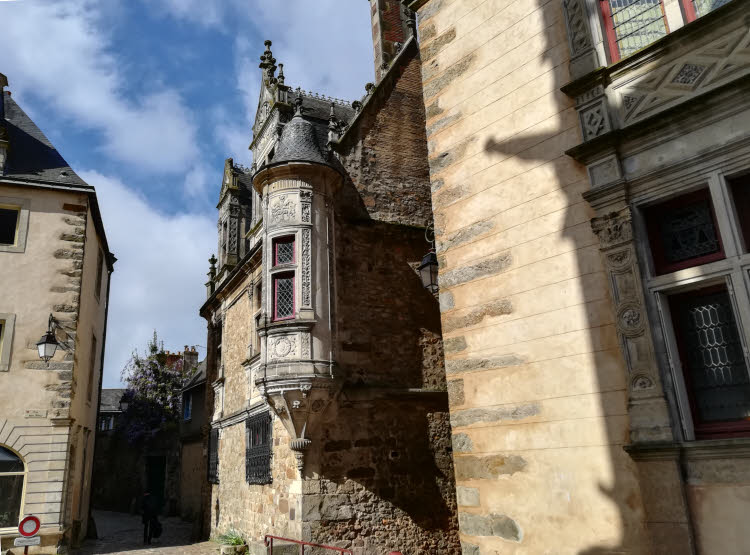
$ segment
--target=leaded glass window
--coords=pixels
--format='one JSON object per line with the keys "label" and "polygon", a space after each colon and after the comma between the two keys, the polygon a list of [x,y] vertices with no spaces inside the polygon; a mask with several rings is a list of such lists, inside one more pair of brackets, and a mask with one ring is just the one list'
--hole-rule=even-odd
{"label": "leaded glass window", "polygon": [[279,274],[274,277],[274,315],[276,320],[291,318],[294,316],[294,274]]}
{"label": "leaded glass window", "polygon": [[274,242],[274,265],[277,265],[294,263],[295,250],[293,237],[287,237],[283,238],[277,239]]}
{"label": "leaded glass window", "polygon": [[744,420],[750,417],[750,380],[736,321],[729,295],[725,287],[718,286],[676,296],[671,301],[674,323],[686,380],[696,423],[696,432],[700,434],[701,424]]}
{"label": "leaded glass window", "polygon": [[0,446],[0,529],[5,528],[14,528],[18,526],[21,508],[25,473],[24,463],[15,453],[4,447]]}
{"label": "leaded glass window", "polygon": [[208,480],[210,483],[217,484],[219,483],[219,455],[218,451],[219,447],[219,429],[211,429],[209,439],[208,468]]}
{"label": "leaded glass window", "polygon": [[271,466],[272,448],[272,420],[271,415],[269,411],[252,416],[246,420],[246,482],[253,484],[268,484],[272,482]]}
{"label": "leaded glass window", "polygon": [[7,245],[15,245],[17,238],[17,231],[20,213],[20,210],[15,208],[0,207],[0,244]]}
{"label": "leaded glass window", "polygon": [[667,34],[667,27],[661,0],[602,0],[602,9],[607,25],[607,31],[613,60],[627,56],[649,45]]}
{"label": "leaded glass window", "polygon": [[695,9],[696,15],[699,17],[705,15],[710,12],[728,3],[731,0],[691,0]]}
{"label": "leaded glass window", "polygon": [[650,208],[647,213],[650,237],[656,272],[660,274],[667,273],[691,266],[703,264],[723,258],[723,250],[719,233],[716,224],[713,209],[708,191],[704,190],[683,196]]}

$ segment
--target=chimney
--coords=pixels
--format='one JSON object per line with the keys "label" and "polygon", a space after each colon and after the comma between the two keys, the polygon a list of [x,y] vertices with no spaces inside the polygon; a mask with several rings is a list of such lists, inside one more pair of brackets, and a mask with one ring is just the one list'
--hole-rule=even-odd
{"label": "chimney", "polygon": [[184,365],[185,370],[192,368],[198,367],[198,353],[195,348],[189,349],[186,344],[183,355]]}
{"label": "chimney", "polygon": [[380,80],[404,44],[412,34],[412,30],[414,23],[414,13],[399,0],[369,0],[371,9],[372,31],[374,54],[374,61],[376,81]]}
{"label": "chimney", "polygon": [[7,131],[5,124],[5,110],[4,106],[5,102],[5,96],[11,94],[3,89],[8,85],[7,77],[4,74],[0,73],[0,176],[4,173],[7,157],[8,147],[9,145]]}

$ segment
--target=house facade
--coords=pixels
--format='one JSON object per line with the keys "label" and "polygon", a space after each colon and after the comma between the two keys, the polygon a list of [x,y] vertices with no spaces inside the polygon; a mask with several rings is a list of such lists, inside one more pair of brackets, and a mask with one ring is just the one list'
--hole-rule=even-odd
{"label": "house facade", "polygon": [[[58,544],[75,544],[87,534],[92,464],[106,330],[110,277],[115,259],[109,251],[94,188],[82,181],[6,90],[7,79],[0,73],[1,100],[0,105],[0,283],[4,284],[0,304],[0,492],[0,550],[12,547],[20,517],[31,513],[41,518],[41,545],[37,553],[56,553]],[[49,362],[40,360],[36,343],[50,328],[59,346]]]}
{"label": "house facade", "polygon": [[433,203],[440,274],[440,295],[463,553],[745,553],[750,542],[743,516],[750,505],[748,350],[750,319],[748,264],[750,129],[750,5],[740,0],[471,1],[419,0],[406,3],[418,12]]}
{"label": "house facade", "polygon": [[[363,99],[346,102],[287,86],[282,64],[277,65],[268,40],[260,63],[262,85],[251,145],[254,163],[251,169],[226,161],[219,203],[219,254],[211,260],[206,302],[200,312],[208,321],[207,406],[212,425],[206,439],[208,458],[205,519],[212,535],[236,529],[261,553],[265,534],[355,549],[355,553],[455,553],[459,551],[446,386],[437,300],[423,286],[416,268],[431,245],[424,237],[431,215],[419,54],[408,10],[399,9],[387,27],[374,32],[377,82],[368,84]],[[375,24],[380,16],[373,1]]]}

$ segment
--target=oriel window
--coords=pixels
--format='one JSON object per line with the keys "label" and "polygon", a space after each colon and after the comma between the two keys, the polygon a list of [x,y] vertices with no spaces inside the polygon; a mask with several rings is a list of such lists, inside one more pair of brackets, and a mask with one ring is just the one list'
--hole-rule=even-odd
{"label": "oriel window", "polygon": [[286,264],[291,264],[295,262],[295,250],[294,237],[292,236],[275,239],[273,242],[274,248],[274,266]]}
{"label": "oriel window", "polygon": [[274,292],[274,320],[281,320],[293,318],[295,305],[294,299],[295,295],[294,278],[294,273],[290,272],[278,274],[273,276]]}
{"label": "oriel window", "polygon": [[270,412],[268,411],[249,417],[246,421],[246,481],[251,484],[270,484],[272,480],[271,466],[272,450],[272,418]]}

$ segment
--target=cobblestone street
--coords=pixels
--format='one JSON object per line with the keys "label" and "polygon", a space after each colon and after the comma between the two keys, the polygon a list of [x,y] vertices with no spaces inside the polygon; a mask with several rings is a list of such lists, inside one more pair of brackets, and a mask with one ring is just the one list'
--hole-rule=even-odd
{"label": "cobblestone street", "polygon": [[178,518],[162,518],[163,534],[159,539],[152,540],[152,545],[144,546],[142,542],[143,527],[139,515],[101,511],[94,511],[94,517],[96,522],[99,539],[95,540],[87,540],[80,549],[72,550],[72,555],[142,555],[149,554],[172,555],[216,555],[219,551],[219,546],[213,542],[190,543],[191,523],[184,522]]}

